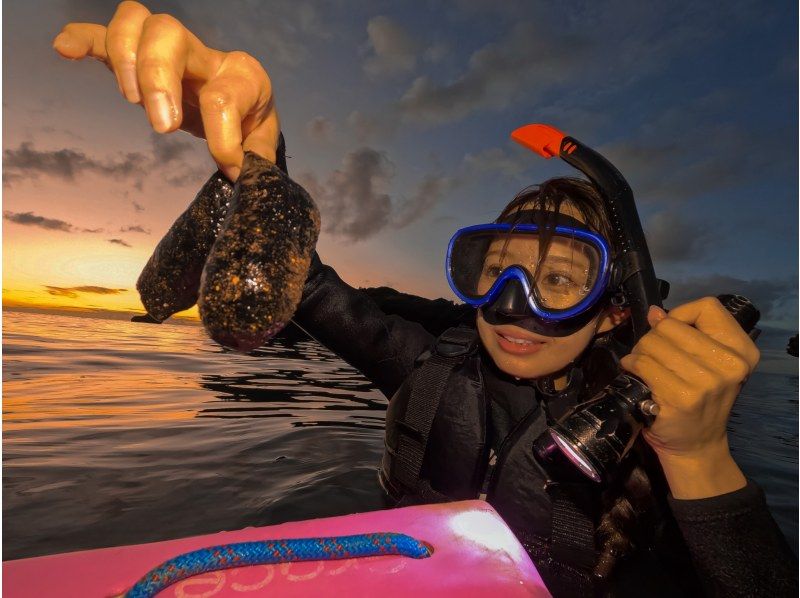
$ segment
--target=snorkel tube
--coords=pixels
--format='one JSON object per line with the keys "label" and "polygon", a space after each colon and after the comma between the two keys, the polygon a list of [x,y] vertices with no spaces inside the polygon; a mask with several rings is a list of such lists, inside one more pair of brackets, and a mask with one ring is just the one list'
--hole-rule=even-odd
{"label": "snorkel tube", "polygon": [[648,331],[647,313],[650,305],[662,306],[662,296],[660,284],[656,277],[630,186],[620,172],[604,157],[575,139],[550,126],[541,124],[530,124],[517,129],[510,134],[513,140],[547,159],[557,156],[586,175],[597,188],[606,202],[614,236],[613,242],[623,251],[617,261],[622,264],[620,271],[614,273],[626,306],[630,308],[634,343]]}
{"label": "snorkel tube", "polygon": [[[668,286],[656,277],[630,186],[620,172],[600,154],[552,127],[540,124],[530,124],[517,129],[512,133],[512,139],[547,159],[557,156],[586,175],[595,185],[606,202],[616,245],[622,252],[615,260],[617,269],[612,275],[613,304],[630,308],[632,335],[630,349],[650,329],[646,316],[651,305],[661,306]],[[643,427],[652,424],[659,409],[646,385],[637,377],[621,372],[608,386],[592,398],[569,411],[534,443],[535,454],[542,464],[555,463],[557,455],[562,454],[585,475],[597,482],[607,481],[630,450]],[[761,314],[746,298],[736,295],[720,295],[719,299],[746,331],[757,335],[756,324]]]}

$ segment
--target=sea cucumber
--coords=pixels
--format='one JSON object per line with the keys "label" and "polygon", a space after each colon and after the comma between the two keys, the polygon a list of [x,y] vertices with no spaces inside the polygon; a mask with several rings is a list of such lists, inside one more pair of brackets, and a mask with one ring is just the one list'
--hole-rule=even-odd
{"label": "sea cucumber", "polygon": [[311,198],[304,189],[293,181],[274,163],[248,150],[245,157],[222,229],[211,249],[202,274],[198,304],[202,320],[210,336],[222,345],[244,352],[257,348],[277,334],[292,318],[299,304],[320,229],[319,211]]}
{"label": "sea cucumber", "polygon": [[206,183],[186,210],[178,218],[156,247],[137,280],[136,286],[143,304],[149,315],[160,323],[177,312],[190,308],[197,302],[201,276],[206,259],[219,232],[226,214],[228,205],[234,193],[234,185],[218,170]]}

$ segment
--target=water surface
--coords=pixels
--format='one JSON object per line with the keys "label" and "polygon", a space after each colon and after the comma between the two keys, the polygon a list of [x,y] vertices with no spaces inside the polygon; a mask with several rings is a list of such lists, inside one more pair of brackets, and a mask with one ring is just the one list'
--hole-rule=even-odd
{"label": "water surface", "polygon": [[[169,324],[157,325],[5,310],[3,317],[3,559],[11,559],[82,549],[152,541],[287,521],[376,509],[383,506],[375,472],[381,453],[386,398],[352,368],[313,340],[279,340],[249,356],[224,351],[209,340],[199,326]],[[798,361],[782,353],[785,340],[777,338],[764,350],[763,370],[754,374],[738,402],[731,420],[733,453],[743,469],[764,487],[776,518],[793,546],[797,541],[798,450],[797,435]]]}

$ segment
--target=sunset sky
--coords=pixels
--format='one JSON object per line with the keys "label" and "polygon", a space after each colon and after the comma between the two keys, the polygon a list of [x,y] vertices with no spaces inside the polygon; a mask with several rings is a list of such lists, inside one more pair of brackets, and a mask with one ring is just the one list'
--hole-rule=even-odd
{"label": "sunset sky", "polygon": [[[319,255],[353,286],[387,285],[424,296],[454,298],[444,278],[444,254],[449,237],[460,227],[492,220],[520,188],[572,170],[564,164],[540,159],[509,141],[510,130],[529,122],[551,123],[606,154],[626,176],[634,188],[659,276],[673,283],[672,304],[703,295],[734,291],[751,297],[764,313],[765,324],[796,329],[798,296],[797,2],[671,2],[397,1],[253,0],[222,2],[143,2],[152,11],[173,14],[212,48],[247,51],[261,61],[271,76],[288,149],[290,175],[313,191],[324,220]],[[63,61],[51,48],[52,39],[68,21],[108,23],[117,2],[28,0],[3,2],[3,304],[142,311],[134,282],[154,247],[215,168],[203,141],[180,132],[161,137],[151,131],[142,110],[121,98],[112,74],[99,63]]]}

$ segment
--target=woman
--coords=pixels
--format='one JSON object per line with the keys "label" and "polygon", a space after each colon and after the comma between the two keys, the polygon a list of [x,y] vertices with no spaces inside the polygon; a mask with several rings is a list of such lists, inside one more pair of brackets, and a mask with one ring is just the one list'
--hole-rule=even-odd
{"label": "woman", "polygon": [[[395,501],[442,500],[486,495],[523,540],[554,594],[570,596],[600,592],[611,595],[687,595],[701,590],[684,555],[690,554],[708,593],[748,596],[797,592],[791,554],[767,510],[760,489],[746,480],[728,451],[725,423],[739,389],[758,362],[758,350],[716,299],[705,299],[677,307],[669,315],[654,308],[648,318],[653,328],[620,363],[647,383],[662,411],[645,436],[657,459],[642,446],[603,493],[586,481],[557,481],[534,460],[530,443],[556,417],[602,380],[595,379],[588,350],[613,345],[609,333],[627,317],[600,292],[589,318],[562,335],[531,327],[488,304],[476,313],[477,340],[460,370],[448,378],[448,387],[475,398],[457,402],[455,392],[441,401],[417,480],[396,473],[391,454],[398,451],[415,378],[411,373],[428,362],[437,339],[417,323],[385,313],[367,295],[348,286],[315,256],[295,320],[371,379],[392,400],[387,417],[387,456],[381,469],[384,486]],[[278,150],[279,124],[268,77],[257,60],[241,52],[224,53],[207,47],[169,15],[152,15],[138,2],[122,2],[109,25],[68,24],[54,41],[55,50],[67,58],[97,57],[115,73],[121,93],[131,102],[142,104],[154,129],[162,134],[181,128],[207,140],[210,152],[230,180],[238,178],[245,150],[282,164]],[[613,254],[604,211],[595,190],[585,182],[557,179],[513,201],[498,220],[526,224],[548,222],[593,234]],[[552,300],[593,287],[601,266],[584,250],[571,287],[555,269],[540,280],[540,258],[577,249],[562,237],[554,243],[535,236],[517,239],[491,237],[488,251],[481,255],[477,295],[512,261],[524,263],[528,276],[543,287],[552,282]],[[462,442],[458,432],[480,436],[477,442]],[[289,184],[288,174],[275,177],[276,185]],[[497,264],[485,261],[491,253],[502,258]],[[490,447],[497,456],[490,472]],[[461,267],[476,266],[465,257]],[[466,445],[470,454],[452,450]]]}

